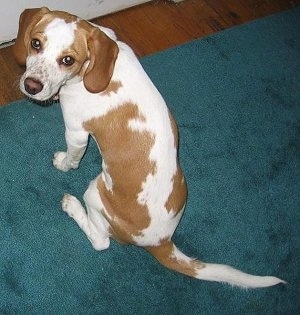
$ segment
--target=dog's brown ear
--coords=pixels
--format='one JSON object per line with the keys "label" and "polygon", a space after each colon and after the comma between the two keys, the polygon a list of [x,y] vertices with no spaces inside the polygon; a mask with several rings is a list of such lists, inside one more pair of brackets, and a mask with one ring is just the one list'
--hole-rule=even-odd
{"label": "dog's brown ear", "polygon": [[26,61],[26,45],[28,38],[28,36],[30,33],[35,24],[41,19],[43,15],[49,12],[49,9],[45,7],[41,7],[43,8],[36,8],[28,9],[24,10],[22,14],[20,15],[19,24],[19,28],[17,36],[14,47],[13,48],[13,53],[16,60],[19,65],[25,65]]}
{"label": "dog's brown ear", "polygon": [[90,56],[90,62],[86,71],[84,75],[83,80],[85,86],[88,91],[92,93],[98,93],[104,90],[108,85],[110,81],[113,74],[115,63],[119,50],[118,45],[103,32],[95,27],[89,35],[88,42],[88,48]]}

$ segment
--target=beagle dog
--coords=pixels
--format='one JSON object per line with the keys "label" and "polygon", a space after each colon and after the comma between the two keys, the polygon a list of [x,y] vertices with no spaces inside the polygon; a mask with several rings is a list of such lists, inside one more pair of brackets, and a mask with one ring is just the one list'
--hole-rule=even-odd
{"label": "beagle dog", "polygon": [[77,169],[86,149],[90,134],[97,142],[102,158],[102,171],[90,184],[84,195],[85,208],[73,195],[65,194],[62,201],[62,209],[76,221],[97,251],[109,248],[111,238],[125,244],[133,244],[143,248],[154,256],[163,265],[173,270],[198,279],[223,282],[242,287],[265,287],[285,282],[275,277],[264,277],[249,275],[226,265],[205,263],[186,256],[175,246],[171,239],[183,213],[187,195],[187,185],[178,161],[178,137],[176,124],[161,95],[145,72],[132,50],[124,43],[118,40],[112,30],[98,26],[65,12],[41,8],[25,10],[20,16],[19,29],[14,48],[14,55],[19,65],[26,65],[26,70],[20,80],[20,88],[23,93],[34,100],[45,101],[54,98],[59,98],[65,124],[66,152],[55,152],[52,164],[58,169],[65,172],[71,169]]}

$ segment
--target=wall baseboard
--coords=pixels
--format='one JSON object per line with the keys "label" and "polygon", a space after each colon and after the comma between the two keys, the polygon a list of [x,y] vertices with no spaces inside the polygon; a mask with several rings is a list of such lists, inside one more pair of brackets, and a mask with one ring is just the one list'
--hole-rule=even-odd
{"label": "wall baseboard", "polygon": [[0,49],[13,45],[15,42],[15,40],[10,40],[8,41],[0,42]]}

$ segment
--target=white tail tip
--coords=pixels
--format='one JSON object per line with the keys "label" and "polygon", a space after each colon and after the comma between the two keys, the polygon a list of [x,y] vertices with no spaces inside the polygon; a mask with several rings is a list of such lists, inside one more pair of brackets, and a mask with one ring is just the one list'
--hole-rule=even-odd
{"label": "white tail tip", "polygon": [[233,268],[227,265],[213,264],[205,264],[204,268],[198,270],[196,278],[209,281],[214,281],[227,283],[234,286],[238,286],[244,288],[259,288],[268,287],[276,285],[280,283],[286,283],[286,282],[276,277],[270,276],[257,276],[248,274],[241,271]]}

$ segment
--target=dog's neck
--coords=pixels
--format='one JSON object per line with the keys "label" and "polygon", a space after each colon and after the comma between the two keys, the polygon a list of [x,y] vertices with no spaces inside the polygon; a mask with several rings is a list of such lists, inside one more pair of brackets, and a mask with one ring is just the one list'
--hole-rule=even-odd
{"label": "dog's neck", "polygon": [[83,81],[81,76],[76,76],[72,78],[67,81],[66,82],[64,86],[66,87],[70,86],[74,86],[72,85],[77,84]]}

